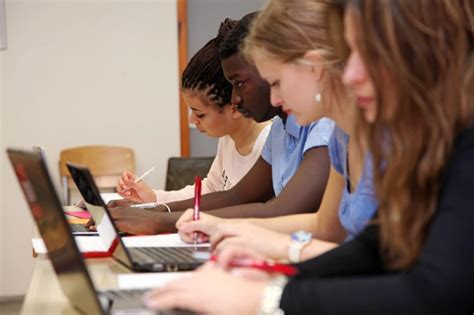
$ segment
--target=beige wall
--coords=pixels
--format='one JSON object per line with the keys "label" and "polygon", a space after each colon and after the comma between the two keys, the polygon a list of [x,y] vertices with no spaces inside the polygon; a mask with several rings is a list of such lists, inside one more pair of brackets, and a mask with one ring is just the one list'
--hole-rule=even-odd
{"label": "beige wall", "polygon": [[163,187],[167,157],[179,155],[178,78],[176,0],[6,0],[6,10],[8,50],[0,52],[1,120],[2,148],[0,209],[1,217],[0,237],[2,241],[0,251],[1,272],[0,296],[23,294],[26,290],[34,261],[31,256],[32,220],[4,153],[5,146],[29,148],[32,144],[46,147],[49,167],[59,186],[57,165],[59,152],[62,148],[90,144],[106,144],[132,147],[136,153],[138,174],[154,165],[158,170],[146,180],[154,187]]}

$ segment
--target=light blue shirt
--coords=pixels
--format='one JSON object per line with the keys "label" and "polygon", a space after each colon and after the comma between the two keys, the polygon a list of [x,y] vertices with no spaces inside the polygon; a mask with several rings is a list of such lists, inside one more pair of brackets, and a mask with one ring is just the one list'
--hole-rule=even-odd
{"label": "light blue shirt", "polygon": [[307,126],[301,126],[296,123],[294,116],[290,115],[284,124],[280,117],[276,117],[273,121],[269,135],[262,150],[262,158],[272,166],[272,177],[274,193],[278,195],[296,172],[302,162],[304,153],[312,148],[322,146],[327,146],[334,127],[334,122],[327,118],[321,119]]}
{"label": "light blue shirt", "polygon": [[364,160],[363,170],[359,181],[354,191],[350,193],[350,186],[348,168],[348,146],[349,136],[336,126],[329,142],[329,154],[331,163],[335,170],[343,176],[345,180],[345,185],[342,195],[339,207],[339,218],[341,223],[348,235],[346,241],[354,238],[357,234],[363,230],[378,208],[378,201],[375,195],[373,183],[373,168],[372,161],[368,153]]}

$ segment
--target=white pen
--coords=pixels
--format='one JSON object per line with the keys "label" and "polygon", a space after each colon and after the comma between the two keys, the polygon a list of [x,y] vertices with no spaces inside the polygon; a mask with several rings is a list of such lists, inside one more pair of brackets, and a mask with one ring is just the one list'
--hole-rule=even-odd
{"label": "white pen", "polygon": [[151,173],[155,170],[155,167],[154,166],[151,168],[142,175],[134,180],[134,183],[138,183],[140,181],[145,177]]}
{"label": "white pen", "polygon": [[130,205],[130,207],[135,208],[150,208],[155,207],[161,204],[159,203],[154,202],[150,203],[134,204]]}

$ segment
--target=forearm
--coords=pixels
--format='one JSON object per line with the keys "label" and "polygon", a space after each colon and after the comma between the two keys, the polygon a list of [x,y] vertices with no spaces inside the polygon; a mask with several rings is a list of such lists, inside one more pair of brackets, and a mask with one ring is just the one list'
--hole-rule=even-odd
{"label": "forearm", "polygon": [[[239,203],[240,201],[236,193],[231,190],[229,191],[224,191],[211,193],[203,195],[202,194],[200,207],[202,211],[222,208],[232,206]],[[170,207],[172,212],[182,212],[190,208],[194,208],[194,198],[190,198],[184,200],[171,202],[166,204]],[[162,211],[158,206],[156,209],[150,209],[153,211]]]}
{"label": "forearm", "polygon": [[251,223],[260,226],[273,231],[288,234],[292,233],[298,230],[311,231],[315,231],[317,228],[317,218],[315,213],[306,213],[304,214],[299,214],[276,217],[268,218],[251,218],[247,220]]}

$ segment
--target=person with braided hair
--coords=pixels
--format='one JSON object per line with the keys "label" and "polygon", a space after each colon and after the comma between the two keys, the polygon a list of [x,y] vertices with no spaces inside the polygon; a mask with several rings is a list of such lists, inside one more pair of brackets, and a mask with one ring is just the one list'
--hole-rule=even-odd
{"label": "person with braided hair", "polygon": [[[245,117],[231,103],[232,86],[224,77],[219,56],[219,47],[230,30],[236,25],[237,21],[230,19],[226,19],[220,25],[217,36],[208,42],[191,58],[182,75],[181,84],[181,92],[184,100],[191,110],[189,121],[195,125],[198,131],[212,137],[219,137],[217,153],[207,176],[202,183],[202,193],[206,194],[211,192],[227,190],[239,182],[242,177],[247,173],[259,157],[270,129],[270,121],[258,123],[252,119]],[[171,191],[153,190],[143,181],[135,183],[136,175],[129,170],[125,170],[118,182],[116,189],[121,196],[134,202],[144,203],[155,202],[164,203],[193,197],[194,191],[194,185],[189,185],[180,190]]]}

